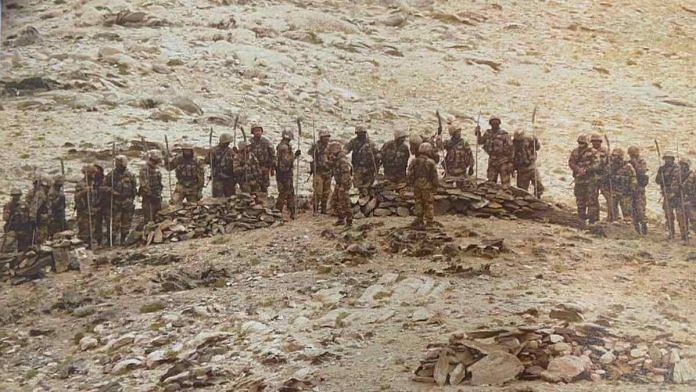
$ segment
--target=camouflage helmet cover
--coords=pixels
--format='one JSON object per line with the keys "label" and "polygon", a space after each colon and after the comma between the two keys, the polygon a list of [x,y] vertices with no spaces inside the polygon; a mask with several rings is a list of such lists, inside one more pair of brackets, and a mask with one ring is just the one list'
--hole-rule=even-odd
{"label": "camouflage helmet cover", "polygon": [[526,131],[520,130],[516,131],[515,130],[513,138],[516,139],[524,139],[526,135],[525,132]]}
{"label": "camouflage helmet cover", "polygon": [[327,150],[328,154],[333,155],[337,154],[341,154],[343,151],[343,146],[338,142],[332,142],[332,143],[328,145]]}
{"label": "camouflage helmet cover", "polygon": [[18,188],[17,187],[13,187],[12,189],[11,187],[10,194],[11,196],[15,196],[22,195],[22,191]]}
{"label": "camouflage helmet cover", "polygon": [[689,159],[685,157],[681,157],[679,160],[679,164],[687,166],[690,166],[690,162],[691,163]]}
{"label": "camouflage helmet cover", "polygon": [[627,150],[627,154],[628,152],[629,156],[635,156],[639,155],[640,151],[641,150],[637,147],[635,146],[630,146]]}
{"label": "camouflage helmet cover", "polygon": [[411,134],[409,138],[409,143],[411,144],[420,145],[423,141],[421,137],[417,134]]}
{"label": "camouflage helmet cover", "polygon": [[365,126],[360,125],[355,127],[355,132],[356,134],[361,133],[367,133],[367,130]]}
{"label": "camouflage helmet cover", "polygon": [[662,158],[665,159],[675,159],[675,154],[671,151],[666,151],[665,153],[664,151]]}
{"label": "camouflage helmet cover", "polygon": [[611,154],[613,157],[622,158],[623,160],[624,156],[624,151],[620,148],[614,148]]}
{"label": "camouflage helmet cover", "polygon": [[408,137],[408,133],[405,131],[400,129],[396,129],[398,130],[395,130],[393,135],[395,140],[402,138]]}
{"label": "camouflage helmet cover", "polygon": [[329,137],[331,136],[329,131],[327,127],[322,127],[319,131],[319,137],[321,138],[325,137]]}
{"label": "camouflage helmet cover", "polygon": [[290,130],[284,130],[282,133],[282,138],[289,139],[289,140],[293,140],[294,138],[293,132]]}
{"label": "camouflage helmet cover", "polygon": [[600,142],[600,144],[603,140],[600,134],[595,133],[593,134],[592,134],[590,138],[590,142]]}
{"label": "camouflage helmet cover", "polygon": [[114,159],[116,163],[120,163],[122,166],[126,167],[128,163],[128,160],[126,156],[124,155],[117,155]]}
{"label": "camouflage helmet cover", "polygon": [[431,143],[425,142],[420,145],[419,148],[418,152],[421,154],[431,154],[433,151],[433,147]]}
{"label": "camouflage helmet cover", "polygon": [[588,139],[587,135],[582,134],[584,135],[579,135],[577,139],[577,143],[582,144],[588,144]]}
{"label": "camouflage helmet cover", "polygon": [[499,123],[503,123],[502,122],[499,116],[495,115],[492,115],[489,119],[489,124],[495,121],[498,121]]}
{"label": "camouflage helmet cover", "polygon": [[448,129],[448,133],[451,135],[461,134],[462,130],[460,126],[455,125],[451,125]]}
{"label": "camouflage helmet cover", "polygon": [[227,133],[222,133],[219,138],[219,142],[220,144],[231,143],[233,142],[233,137],[231,134]]}

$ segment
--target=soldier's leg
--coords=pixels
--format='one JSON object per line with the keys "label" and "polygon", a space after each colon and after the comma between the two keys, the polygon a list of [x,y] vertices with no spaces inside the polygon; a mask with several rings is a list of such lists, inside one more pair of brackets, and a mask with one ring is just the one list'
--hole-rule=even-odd
{"label": "soldier's leg", "polygon": [[319,213],[319,208],[323,195],[323,183],[322,179],[318,174],[314,174],[312,179],[313,191],[313,210],[315,213]]}
{"label": "soldier's leg", "polygon": [[236,192],[235,187],[235,183],[234,179],[227,179],[223,181],[222,182],[222,193],[223,197],[229,197],[233,196]]}
{"label": "soldier's leg", "polygon": [[178,184],[175,187],[170,203],[176,205],[181,205],[185,199],[186,198],[186,194],[185,190],[182,185]]}
{"label": "soldier's leg", "polygon": [[129,204],[122,206],[121,210],[120,225],[120,244],[123,245],[130,232],[133,219],[134,211],[134,204]]}
{"label": "soldier's leg", "polygon": [[663,209],[665,213],[666,223],[668,229],[669,237],[670,239],[674,237],[675,233],[675,229],[674,214],[672,207],[666,197],[663,201]]}
{"label": "soldier's leg", "polygon": [[528,192],[531,181],[530,181],[532,176],[531,176],[529,172],[523,169],[519,170],[517,170],[516,187],[523,189]]}
{"label": "soldier's leg", "polygon": [[422,190],[418,187],[414,187],[414,194],[415,206],[414,210],[416,218],[414,221],[414,224],[418,224],[423,222],[424,215],[425,209],[424,203],[424,199],[421,194],[422,194]]}
{"label": "soldier's leg", "polygon": [[599,190],[597,185],[593,184],[587,184],[586,187],[587,212],[589,223],[594,223],[599,221],[600,215],[599,194]]}
{"label": "soldier's leg", "polygon": [[294,219],[297,211],[296,212],[295,203],[295,194],[293,184],[293,180],[292,176],[289,180],[288,186],[287,205],[290,212],[290,215],[292,219]]}
{"label": "soldier's leg", "polygon": [[424,207],[423,205],[424,211],[424,219],[425,223],[429,225],[433,223],[434,219],[434,193],[429,190],[425,190],[422,195],[423,199]]}
{"label": "soldier's leg", "polygon": [[587,193],[585,189],[584,190],[585,185],[580,184],[576,183],[574,186],[574,195],[576,199],[577,213],[578,217],[580,221],[584,222],[588,219],[587,208],[587,202],[586,197]]}
{"label": "soldier's leg", "polygon": [[487,169],[487,179],[488,181],[493,183],[497,182],[498,174],[498,168],[489,162]]}
{"label": "soldier's leg", "polygon": [[501,181],[501,185],[505,188],[510,187],[511,183],[512,165],[510,164],[504,164],[500,166],[498,170]]}
{"label": "soldier's leg", "polygon": [[286,194],[286,190],[285,183],[281,178],[277,177],[276,176],[277,184],[278,195],[277,197],[275,207],[276,209],[282,212],[283,210],[283,206],[285,205],[287,196]]}
{"label": "soldier's leg", "polygon": [[7,231],[4,235],[2,242],[2,248],[0,251],[4,253],[11,253],[16,251],[18,246],[17,235],[16,231]]}
{"label": "soldier's leg", "polygon": [[538,169],[536,169],[532,174],[531,182],[535,189],[535,196],[539,198],[543,195],[545,189],[541,179],[540,173]]}
{"label": "soldier's leg", "polygon": [[364,175],[363,171],[359,170],[355,170],[354,172],[353,179],[353,186],[359,191],[359,195],[362,196],[362,192],[364,180],[363,179]]}
{"label": "soldier's leg", "polygon": [[78,213],[76,218],[78,231],[78,238],[82,240],[86,244],[88,244],[90,239],[90,225],[88,217],[86,213],[82,213]]}
{"label": "soldier's leg", "polygon": [[186,195],[186,199],[188,203],[197,203],[201,198],[202,193],[202,189],[192,189],[188,191]]}
{"label": "soldier's leg", "polygon": [[631,220],[632,220],[632,214],[633,216],[632,207],[632,196],[630,195],[622,195],[620,204],[622,213],[623,220],[627,222]]}
{"label": "soldier's leg", "polygon": [[225,197],[225,184],[223,180],[216,179],[212,179],[212,197],[217,198]]}
{"label": "soldier's leg", "polygon": [[27,250],[31,245],[31,233],[28,231],[23,230],[18,232],[17,231],[16,244],[16,248],[18,252],[23,252]]}
{"label": "soldier's leg", "polygon": [[321,203],[320,208],[321,213],[324,214],[328,213],[327,206],[328,201],[331,193],[331,176],[327,174],[321,174],[321,180],[322,184],[321,189],[322,189],[320,203]]}
{"label": "soldier's leg", "polygon": [[678,224],[679,230],[680,235],[682,240],[686,240],[688,233],[688,223],[689,225],[687,211],[683,209],[681,205],[678,205],[675,209],[676,219]]}

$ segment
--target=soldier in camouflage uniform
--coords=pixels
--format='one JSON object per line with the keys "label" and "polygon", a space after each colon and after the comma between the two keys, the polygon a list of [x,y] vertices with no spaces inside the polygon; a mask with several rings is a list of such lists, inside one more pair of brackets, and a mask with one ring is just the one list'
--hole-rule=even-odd
{"label": "soldier in camouflage uniform", "polygon": [[367,129],[363,126],[357,126],[355,129],[356,137],[350,140],[345,147],[346,154],[351,153],[351,163],[354,171],[353,176],[354,187],[358,189],[360,197],[366,197],[372,195],[372,187],[376,177],[380,163],[380,153],[375,147],[373,143],[367,138]]}
{"label": "soldier in camouflage uniform", "polygon": [[270,176],[275,176],[275,165],[276,163],[275,150],[269,140],[263,136],[263,127],[257,122],[252,122],[251,129],[252,137],[249,143],[249,147],[250,151],[257,160],[259,165],[258,172],[259,173],[258,180],[257,201],[264,204],[268,195],[268,189],[270,185]]}
{"label": "soldier in camouflage uniform", "polygon": [[419,156],[414,159],[409,166],[408,171],[408,182],[413,188],[415,203],[415,208],[416,218],[412,224],[413,228],[423,228],[427,225],[432,225],[434,220],[434,194],[437,190],[438,184],[438,176],[436,164],[430,157],[432,153],[433,147],[430,143],[422,143],[419,147]]}
{"label": "soldier in camouflage uniform", "polygon": [[537,152],[541,147],[538,139],[525,135],[524,131],[518,131],[514,133],[513,144],[513,168],[517,175],[516,186],[528,192],[530,185],[534,185],[534,195],[539,198],[543,194],[544,188],[537,165]]}
{"label": "soldier in camouflage uniform", "polygon": [[[436,142],[437,148],[446,152],[443,163],[446,177],[462,177],[474,175],[474,157],[470,146],[466,140],[461,137],[462,129],[457,126],[450,126],[448,130],[450,138],[447,142],[443,142],[440,136],[437,137]],[[431,158],[436,159],[433,155],[436,151],[431,147],[428,154]]]}
{"label": "soldier in camouflage uniform", "polygon": [[175,170],[177,182],[172,198],[172,204],[181,204],[185,201],[189,203],[196,203],[202,198],[202,191],[205,185],[205,171],[203,161],[195,157],[193,146],[189,144],[184,144],[180,147],[181,153],[175,156],[171,161],[166,159],[165,166],[168,171]]}
{"label": "soldier in camouflage uniform", "polygon": [[[127,157],[123,155],[119,155],[114,158],[115,164],[115,168],[105,177],[102,188],[102,193],[108,201],[104,214],[106,221],[113,225],[113,233],[108,233],[112,239],[112,243],[115,244],[120,240],[120,244],[125,244],[126,239],[130,231],[135,207],[134,201],[137,191],[137,181],[135,175],[127,169]],[[113,211],[111,211],[112,197],[113,199]],[[113,180],[113,190],[111,187]]]}
{"label": "soldier in camouflage uniform", "polygon": [[572,151],[568,164],[572,172],[574,179],[574,191],[577,207],[578,217],[583,224],[588,221],[591,225],[599,220],[599,212],[597,176],[596,174],[600,167],[599,157],[596,150],[589,146],[587,136],[582,135],[577,138],[578,148]]}
{"label": "soldier in camouflage uniform", "polygon": [[613,211],[611,207],[612,203],[611,198],[612,195],[610,191],[611,184],[609,180],[608,172],[608,168],[610,161],[609,152],[607,148],[602,146],[603,140],[602,136],[596,133],[591,135],[590,140],[591,145],[597,152],[599,159],[600,167],[597,173],[599,192],[604,199],[607,210],[607,221],[612,221],[615,219],[612,215]]}
{"label": "soldier in camouflage uniform", "polygon": [[344,225],[348,227],[352,226],[352,210],[349,195],[352,180],[352,167],[345,155],[343,148],[339,142],[334,142],[329,145],[327,153],[329,164],[331,165],[335,186],[334,190],[335,200],[334,206],[338,219],[335,225]]}
{"label": "soldier in camouflage uniform", "polygon": [[319,140],[316,145],[313,144],[308,151],[308,155],[312,157],[313,161],[311,166],[311,170],[313,177],[313,207],[315,212],[327,213],[327,204],[331,190],[331,169],[328,161],[327,150],[330,139],[330,134],[327,128],[322,128],[319,132]]}
{"label": "soldier in camouflage uniform", "polygon": [[679,167],[675,162],[675,154],[666,151],[663,155],[664,164],[658,169],[655,181],[660,187],[663,200],[663,208],[665,215],[668,231],[669,239],[673,239],[675,235],[675,211],[680,203],[679,195]]}
{"label": "soldier in camouflage uniform", "polygon": [[506,131],[500,128],[501,121],[499,117],[494,116],[489,119],[490,128],[481,136],[481,130],[478,124],[475,130],[478,145],[483,145],[483,150],[489,155],[487,173],[487,178],[489,182],[496,183],[499,177],[501,183],[504,188],[509,187],[511,182],[511,175],[513,170],[512,157],[513,151],[512,140]]}
{"label": "soldier in camouflage uniform", "polygon": [[64,183],[64,177],[59,175],[53,178],[53,182],[48,194],[49,216],[50,214],[48,229],[48,234],[49,238],[53,238],[54,235],[67,229],[67,226],[65,213],[66,205],[66,199],[63,187]]}
{"label": "soldier in camouflage uniform", "polygon": [[694,223],[696,220],[696,173],[694,170],[690,170],[688,175],[683,181],[684,185],[683,187],[685,200],[689,210],[689,225],[692,231],[692,232],[696,233],[696,223]]}
{"label": "soldier in camouflage uniform", "polygon": [[640,234],[647,235],[648,231],[646,216],[646,187],[649,182],[649,178],[647,174],[648,168],[644,159],[640,157],[640,151],[638,147],[632,146],[628,148],[629,161],[636,173],[637,187],[633,195],[632,201],[633,221],[635,230]]}
{"label": "soldier in camouflage uniform", "polygon": [[690,169],[690,161],[685,158],[680,158],[678,166],[680,172],[677,176],[673,178],[671,201],[679,228],[682,240],[687,241],[691,225],[692,225],[691,219],[690,196],[689,192],[692,187],[694,174]]}
{"label": "soldier in camouflage uniform", "polygon": [[86,165],[82,168],[83,178],[76,184],[74,201],[77,218],[78,233],[78,237],[84,241],[91,248],[99,245],[101,241],[101,227],[100,222],[96,221],[102,216],[96,213],[99,205],[99,188],[97,182],[98,169],[93,165]]}
{"label": "soldier in camouflage uniform", "polygon": [[144,219],[143,222],[145,224],[156,221],[157,213],[161,210],[162,204],[162,193],[163,189],[162,176],[159,169],[159,165],[161,162],[161,157],[158,150],[150,150],[147,155],[145,165],[140,169],[138,182],[139,186],[138,194],[142,199],[142,206]]}
{"label": "soldier in camouflage uniform", "polygon": [[384,167],[384,174],[386,180],[394,184],[406,183],[406,172],[410,156],[409,147],[404,143],[408,135],[404,130],[396,130],[394,133],[394,140],[386,142],[383,146],[380,153]]}
{"label": "soldier in camouflage uniform", "polygon": [[233,136],[227,133],[223,133],[219,139],[219,144],[212,149],[206,157],[206,163],[210,165],[211,169],[212,187],[212,191],[213,197],[230,197],[236,193],[237,180],[234,174],[235,152],[230,146],[233,141]]}
{"label": "soldier in camouflage uniform", "polygon": [[50,219],[50,211],[48,199],[48,194],[51,186],[49,177],[39,173],[33,184],[33,189],[27,195],[27,199],[26,203],[28,207],[29,219],[31,224],[32,236],[31,245],[39,245],[48,239]]}
{"label": "soldier in camouflage uniform", "polygon": [[293,180],[294,176],[294,163],[301,153],[299,149],[293,152],[292,147],[290,143],[293,139],[293,132],[289,130],[282,131],[282,139],[276,148],[277,154],[276,177],[278,192],[278,196],[275,208],[282,212],[284,204],[288,207],[291,219],[295,219],[295,196]]}
{"label": "soldier in camouflage uniform", "polygon": [[612,193],[610,199],[612,202],[610,216],[615,219],[619,219],[619,207],[625,222],[633,217],[632,209],[633,195],[638,186],[635,171],[630,163],[625,160],[624,151],[616,147],[611,153],[610,164],[607,169],[607,174],[612,182]]}
{"label": "soldier in camouflage uniform", "polygon": [[32,235],[31,231],[27,205],[21,198],[22,192],[17,187],[10,190],[11,199],[3,208],[4,233],[1,252],[8,253],[17,251],[22,252],[26,250],[31,244],[31,239]]}
{"label": "soldier in camouflage uniform", "polygon": [[409,148],[410,154],[417,158],[419,149],[420,146],[423,142],[421,136],[415,133],[412,133],[409,137]]}
{"label": "soldier in camouflage uniform", "polygon": [[255,155],[252,151],[250,146],[247,142],[243,141],[238,144],[238,163],[235,167],[235,174],[238,179],[240,188],[242,192],[251,194],[255,196],[259,202],[260,184],[262,180],[262,174],[260,165]]}

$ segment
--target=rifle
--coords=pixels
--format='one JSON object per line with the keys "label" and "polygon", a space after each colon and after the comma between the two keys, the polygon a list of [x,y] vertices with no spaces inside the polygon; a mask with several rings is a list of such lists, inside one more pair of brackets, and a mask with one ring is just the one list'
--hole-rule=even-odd
{"label": "rifle", "polygon": [[111,174],[110,202],[109,227],[109,247],[112,248],[113,246],[113,217],[114,213],[113,209],[114,203],[114,181],[116,165],[116,155],[115,142],[112,142],[112,158],[113,166]]}
{"label": "rifle", "polygon": [[[209,137],[209,150],[211,166],[211,169],[209,179],[208,177],[209,182],[213,182],[214,162],[214,157],[212,145],[213,131],[212,125],[210,128]],[[208,184],[204,184],[204,188],[206,188]]]}
{"label": "rifle", "polygon": [[609,209],[608,213],[612,221],[618,218],[615,215],[618,213],[618,208],[615,208],[613,201],[614,196],[613,193],[613,186],[612,182],[610,157],[611,153],[611,149],[609,139],[605,133],[604,138],[607,144],[607,155],[605,163],[607,168],[607,176],[609,187],[609,195],[608,199],[609,203]]}
{"label": "rifle", "polygon": [[[440,115],[439,110],[436,110],[436,114],[438,122],[437,136],[441,136],[441,135],[443,131],[442,120]],[[448,174],[448,170],[446,162],[446,157],[447,156],[443,157],[443,164],[445,172],[445,178]]]}
{"label": "rifle", "polygon": [[239,115],[236,115],[234,122],[233,129],[233,148],[237,149],[236,148],[237,134],[237,129],[239,117]]}
{"label": "rifle", "polygon": [[[477,182],[478,178],[478,156],[479,148],[478,135],[475,136],[477,136],[475,146],[476,150],[475,151],[475,179]],[[480,130],[480,123],[481,111],[480,109],[476,120],[477,126]]]}
{"label": "rifle", "polygon": [[[298,205],[299,178],[300,174],[300,158],[299,156],[296,158],[297,162],[296,172],[295,185],[294,193],[295,195],[295,213],[297,213]],[[298,149],[300,148],[301,142],[301,137],[302,131],[301,122],[300,118],[297,118],[298,136]]]}
{"label": "rifle", "polygon": [[168,183],[169,191],[170,203],[173,197],[172,192],[171,173],[169,169],[169,158],[170,152],[169,148],[167,135],[164,136],[165,142],[166,152],[167,156],[166,163],[167,166],[166,169],[168,177]]}
{"label": "rifle", "polygon": [[538,183],[538,173],[537,160],[538,156],[537,149],[537,142],[535,125],[535,121],[537,109],[537,106],[535,106],[533,111],[532,118],[532,123],[533,143],[534,159],[533,163],[534,175],[534,193],[537,198],[541,196],[539,194]]}
{"label": "rifle", "polygon": [[[682,177],[682,173],[681,167],[677,167],[679,186],[681,207],[682,211],[682,218],[684,221],[684,225],[683,227],[684,231],[682,234],[684,240],[686,244],[689,244],[689,216],[687,211],[685,202],[684,197]],[[677,162],[679,162],[679,143],[677,140],[676,154]]]}
{"label": "rifle", "polygon": [[64,178],[65,174],[65,167],[64,162],[62,158],[59,158],[61,171],[61,174]]}

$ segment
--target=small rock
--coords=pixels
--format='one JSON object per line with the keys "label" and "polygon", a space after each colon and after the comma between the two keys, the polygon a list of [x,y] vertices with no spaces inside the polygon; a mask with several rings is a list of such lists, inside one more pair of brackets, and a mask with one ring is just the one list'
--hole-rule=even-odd
{"label": "small rock", "polygon": [[131,333],[128,333],[109,342],[107,344],[105,347],[106,350],[116,350],[127,345],[132,344],[135,338],[135,335]]}
{"label": "small rock", "polygon": [[391,291],[387,289],[382,284],[377,284],[371,286],[367,288],[360,298],[358,299],[358,303],[365,305],[373,305],[381,299],[389,297],[391,295]]}
{"label": "small rock", "polygon": [[312,297],[323,304],[328,305],[334,305],[339,303],[344,296],[343,291],[346,289],[342,286],[338,286],[327,289],[320,290],[313,294]]}
{"label": "small rock", "polygon": [[142,365],[142,361],[138,359],[133,358],[129,359],[126,359],[119,362],[114,366],[110,373],[116,375],[120,375],[124,374],[141,366]]}
{"label": "small rock", "polygon": [[672,378],[674,382],[679,384],[688,383],[696,380],[696,358],[690,358],[688,359],[682,359],[676,363],[673,370],[673,374]]}
{"label": "small rock", "polygon": [[99,344],[97,339],[91,336],[86,336],[81,339],[80,338],[79,344],[80,348],[82,351],[86,351],[94,348],[98,346],[98,344]]}
{"label": "small rock", "polygon": [[555,358],[550,362],[546,371],[542,372],[541,376],[545,380],[551,382],[571,382],[577,379],[590,368],[591,365],[586,358],[569,355],[566,356]]}
{"label": "small rock", "polygon": [[257,321],[251,320],[253,321],[248,321],[242,324],[241,331],[246,334],[255,334],[262,335],[270,333],[272,330],[270,327],[263,323]]}
{"label": "small rock", "polygon": [[431,317],[431,313],[427,308],[421,307],[413,312],[411,316],[412,320],[415,321],[426,321]]}
{"label": "small rock", "polygon": [[549,337],[550,341],[555,344],[556,343],[563,342],[564,340],[563,336],[555,334],[550,334]]}
{"label": "small rock", "polygon": [[472,373],[471,385],[477,386],[482,385],[501,385],[516,378],[524,369],[523,365],[517,357],[506,352],[494,351],[468,368],[468,371]]}
{"label": "small rock", "polygon": [[194,101],[189,98],[181,96],[176,96],[178,97],[173,98],[170,104],[175,107],[190,115],[199,115],[203,113],[203,110]]}
{"label": "small rock", "polygon": [[569,344],[564,342],[560,342],[553,345],[552,346],[552,350],[557,353],[567,353],[571,351],[573,347]]}
{"label": "small rock", "polygon": [[614,354],[610,351],[608,351],[600,357],[599,362],[600,360],[600,363],[607,365],[612,363],[616,359]]}
{"label": "small rock", "polygon": [[325,315],[317,320],[317,325],[322,327],[335,328],[342,327],[346,325],[346,318],[352,313],[343,308],[339,308],[330,311]]}
{"label": "small rock", "polygon": [[636,348],[637,349],[632,349],[630,352],[630,356],[633,358],[641,358],[645,356],[646,354],[647,353],[643,350]]}

